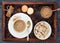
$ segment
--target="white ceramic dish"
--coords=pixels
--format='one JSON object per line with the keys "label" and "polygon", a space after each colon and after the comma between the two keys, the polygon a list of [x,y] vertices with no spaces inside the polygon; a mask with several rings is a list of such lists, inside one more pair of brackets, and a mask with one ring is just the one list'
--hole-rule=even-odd
{"label": "white ceramic dish", "polygon": [[[13,15],[10,19],[8,23],[8,29],[12,36],[16,37],[17,38],[25,38],[26,37],[31,33],[33,25],[31,18],[26,14],[22,13],[17,13]],[[14,25],[14,21],[13,20],[15,16],[21,17],[19,19],[24,21],[26,24],[28,20],[29,21],[30,21],[31,24],[29,28],[28,29],[26,25],[26,29],[22,32],[20,32],[20,33],[15,31],[13,25]],[[17,18],[17,20],[18,20],[18,19]],[[29,31],[29,32],[28,33],[28,31]]]}
{"label": "white ceramic dish", "polygon": [[[41,40],[45,40],[49,38],[52,32],[52,30],[50,24],[44,21],[41,21],[37,23],[34,28],[34,34],[37,38]],[[45,26],[49,27],[46,29],[49,29],[48,34],[44,37],[46,38],[42,38],[37,35],[36,34],[36,25],[37,27],[40,22],[41,24],[45,23]]]}

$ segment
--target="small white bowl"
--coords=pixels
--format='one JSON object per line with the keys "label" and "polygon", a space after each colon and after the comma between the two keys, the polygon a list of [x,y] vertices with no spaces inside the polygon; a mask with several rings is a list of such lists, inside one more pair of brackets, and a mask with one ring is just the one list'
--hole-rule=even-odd
{"label": "small white bowl", "polygon": [[[52,32],[52,30],[50,24],[45,21],[41,21],[37,23],[34,28],[34,34],[37,38],[41,40],[45,40],[49,38]],[[37,35],[36,34],[35,32],[37,31],[35,30],[37,25],[40,23],[45,23],[48,27],[49,31],[45,38],[42,38]]]}

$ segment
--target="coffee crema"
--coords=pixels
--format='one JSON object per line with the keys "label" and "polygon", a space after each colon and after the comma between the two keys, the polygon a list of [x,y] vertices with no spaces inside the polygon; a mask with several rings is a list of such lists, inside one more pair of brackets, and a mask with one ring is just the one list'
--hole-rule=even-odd
{"label": "coffee crema", "polygon": [[43,6],[40,12],[40,13],[43,18],[47,18],[51,17],[52,13],[52,9],[50,7],[46,6],[44,8]]}
{"label": "coffee crema", "polygon": [[22,20],[17,20],[14,24],[14,29],[18,32],[23,32],[25,30],[26,26],[25,22]]}

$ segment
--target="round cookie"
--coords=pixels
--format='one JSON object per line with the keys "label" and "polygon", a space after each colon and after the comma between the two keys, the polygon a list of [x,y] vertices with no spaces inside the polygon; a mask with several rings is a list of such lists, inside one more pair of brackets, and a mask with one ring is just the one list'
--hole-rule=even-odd
{"label": "round cookie", "polygon": [[21,9],[22,9],[22,12],[27,12],[28,8],[28,6],[27,5],[23,5]]}
{"label": "round cookie", "polygon": [[29,7],[27,12],[30,16],[31,15],[34,13],[34,9],[30,7],[30,9]]}

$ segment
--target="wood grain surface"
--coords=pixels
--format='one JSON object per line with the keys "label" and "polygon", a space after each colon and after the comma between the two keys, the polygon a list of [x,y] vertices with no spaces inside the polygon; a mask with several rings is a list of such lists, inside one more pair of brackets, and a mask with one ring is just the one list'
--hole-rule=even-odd
{"label": "wood grain surface", "polygon": [[[20,41],[18,42],[22,41],[27,42],[26,38],[22,39],[18,39],[12,36],[9,32],[7,28],[8,26],[7,27],[8,21],[10,18],[8,18],[5,16],[6,12],[5,13],[4,8],[8,5],[25,5],[25,4],[29,6],[34,7],[37,11],[36,7],[37,5],[40,6],[48,6],[52,8],[52,9],[56,9],[57,7],[56,8],[56,3],[54,2],[22,2],[24,3],[20,2],[3,2],[2,5],[3,6],[2,9],[3,14],[2,15],[2,40],[7,41]],[[56,39],[57,35],[57,17],[55,12],[53,12],[53,15],[48,19],[43,19],[42,17],[38,18],[37,17],[39,16],[36,16],[36,14],[40,14],[36,12],[35,14],[34,12],[35,15],[29,16],[32,18],[34,25],[38,22],[42,20],[44,20],[48,22],[49,22],[52,27],[52,33],[51,37],[46,40],[43,41],[48,41],[54,42],[58,39]],[[41,40],[37,39],[34,35],[33,32],[33,30],[30,35],[30,40],[28,41],[33,42],[38,41],[36,42],[41,41],[43,40]],[[36,17],[37,19],[35,19]],[[40,18],[41,18],[41,19],[40,20]]]}

